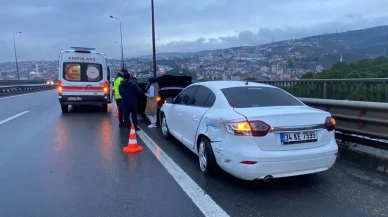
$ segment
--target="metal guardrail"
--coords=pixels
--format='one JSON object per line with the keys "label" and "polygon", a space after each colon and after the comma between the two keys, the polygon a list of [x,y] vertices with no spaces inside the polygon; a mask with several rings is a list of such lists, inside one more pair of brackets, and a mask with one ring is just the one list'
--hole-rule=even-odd
{"label": "metal guardrail", "polygon": [[24,85],[16,85],[0,86],[0,96],[6,94],[10,94],[20,92],[22,92],[37,91],[45,89],[52,89],[56,87],[55,85],[39,84],[28,84]]}
{"label": "metal guardrail", "polygon": [[310,106],[330,112],[337,122],[336,131],[336,138],[377,148],[388,150],[388,103],[370,102],[325,99],[303,98],[299,98],[301,101]]}
{"label": "metal guardrail", "polygon": [[268,80],[263,80],[253,81],[256,82],[263,83],[279,87],[298,97],[311,98],[346,100],[380,102],[388,102],[388,78],[363,78],[361,79],[312,79],[290,80],[282,80],[278,81]]}
{"label": "metal guardrail", "polygon": [[5,86],[18,85],[35,84],[46,84],[47,81],[45,80],[0,80],[0,86]]}

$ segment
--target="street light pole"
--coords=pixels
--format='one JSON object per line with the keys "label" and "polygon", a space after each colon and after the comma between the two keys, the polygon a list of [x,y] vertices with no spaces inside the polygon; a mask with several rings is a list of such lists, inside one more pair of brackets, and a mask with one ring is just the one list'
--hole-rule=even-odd
{"label": "street light pole", "polygon": [[[113,42],[115,43],[121,46],[121,45],[121,43],[117,42]],[[123,56],[122,58],[122,66],[123,64]],[[122,51],[122,47],[121,47],[121,51]]]}
{"label": "street light pole", "polygon": [[152,16],[152,35],[153,51],[153,74],[155,78],[157,77],[156,74],[156,56],[155,39],[155,31],[154,14],[154,0],[151,0]]}
{"label": "street light pole", "polygon": [[122,29],[121,20],[118,18],[111,16],[109,17],[117,20],[118,20],[120,25],[120,29],[121,45],[121,52],[122,64],[122,68],[126,67],[125,66],[123,52],[123,48],[122,33]]}
{"label": "street light pole", "polygon": [[19,76],[18,62],[17,59],[16,47],[15,38],[15,34],[20,34],[22,33],[20,30],[19,32],[13,33],[13,42],[14,48],[15,60],[16,64],[17,76],[18,80],[20,79]]}

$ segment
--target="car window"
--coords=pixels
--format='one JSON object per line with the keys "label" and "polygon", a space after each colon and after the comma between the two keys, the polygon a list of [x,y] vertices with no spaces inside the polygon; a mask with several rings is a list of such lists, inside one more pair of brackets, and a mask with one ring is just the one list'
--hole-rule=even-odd
{"label": "car window", "polygon": [[236,87],[220,89],[225,96],[229,103],[231,107],[238,108],[260,107],[281,106],[300,106],[304,104],[299,101],[295,98],[283,90],[278,88],[253,86],[255,87]]}
{"label": "car window", "polygon": [[179,95],[177,99],[176,104],[187,105],[193,105],[191,100],[195,94],[198,88],[197,84],[196,86],[192,86],[188,88],[185,90],[180,94]]}
{"label": "car window", "polygon": [[208,107],[208,108],[212,107],[215,102],[215,100],[216,98],[214,93],[212,92],[211,92],[204,105],[204,107]]}
{"label": "car window", "polygon": [[211,93],[211,89],[210,91],[207,87],[200,86],[196,92],[194,96],[191,101],[192,101],[191,104],[195,106],[199,106],[201,107],[205,106],[205,103]]}
{"label": "car window", "polygon": [[75,82],[98,82],[102,80],[103,78],[102,65],[100,64],[75,63],[74,63],[64,63],[63,68],[63,77],[66,81]]}

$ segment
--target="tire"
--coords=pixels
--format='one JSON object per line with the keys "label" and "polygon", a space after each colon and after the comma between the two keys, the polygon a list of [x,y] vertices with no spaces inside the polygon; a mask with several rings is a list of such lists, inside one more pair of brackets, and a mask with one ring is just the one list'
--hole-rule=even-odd
{"label": "tire", "polygon": [[68,108],[69,110],[68,105],[61,105],[62,114],[63,113],[68,113]]}
{"label": "tire", "polygon": [[160,109],[157,109],[157,116],[156,114],[157,119],[156,124],[157,126],[161,126],[160,112]]}
{"label": "tire", "polygon": [[219,173],[220,169],[216,161],[213,150],[211,146],[210,141],[207,137],[201,137],[201,138],[198,145],[198,149],[199,165],[201,170],[204,174],[211,175],[216,175]]}
{"label": "tire", "polygon": [[163,134],[164,138],[169,139],[171,138],[171,133],[170,135],[169,129],[168,127],[166,118],[164,114],[162,112],[161,117],[161,124],[162,136]]}
{"label": "tire", "polygon": [[108,112],[108,105],[107,104],[103,104],[101,109],[103,113],[104,112]]}

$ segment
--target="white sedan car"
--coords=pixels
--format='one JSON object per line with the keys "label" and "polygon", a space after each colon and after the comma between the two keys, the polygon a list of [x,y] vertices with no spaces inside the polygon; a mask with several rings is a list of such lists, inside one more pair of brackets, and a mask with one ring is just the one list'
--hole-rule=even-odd
{"label": "white sedan car", "polygon": [[160,114],[162,134],[167,138],[173,136],[199,156],[199,165],[203,173],[216,173],[220,167],[228,173],[241,179],[248,180],[262,179],[267,181],[273,178],[310,174],[327,170],[332,167],[336,160],[338,148],[335,138],[335,121],[328,112],[310,107],[282,89],[272,86],[258,83],[237,81],[209,81],[192,84],[179,93],[177,97],[168,99],[161,109]]}

